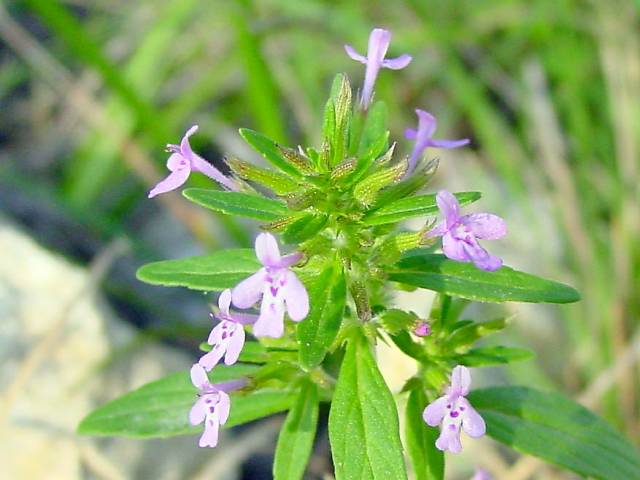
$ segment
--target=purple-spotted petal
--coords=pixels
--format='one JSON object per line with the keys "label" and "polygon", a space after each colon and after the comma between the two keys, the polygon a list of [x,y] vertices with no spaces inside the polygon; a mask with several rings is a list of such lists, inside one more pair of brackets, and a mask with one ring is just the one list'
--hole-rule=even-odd
{"label": "purple-spotted petal", "polygon": [[269,295],[265,295],[262,302],[260,315],[253,328],[253,334],[258,337],[263,337],[280,338],[284,332],[284,305],[282,299],[273,297]]}
{"label": "purple-spotted petal", "polygon": [[265,269],[261,268],[260,270],[246,279],[240,282],[232,291],[232,301],[234,306],[243,309],[249,308],[255,304],[260,298],[262,296],[266,281],[267,273]]}
{"label": "purple-spotted petal", "polygon": [[451,374],[451,380],[449,392],[448,392],[450,396],[458,397],[459,396],[465,396],[468,394],[471,383],[471,375],[469,370],[464,366],[458,364],[453,370]]}
{"label": "purple-spotted petal", "polygon": [[216,406],[219,423],[223,425],[225,424],[228,418],[230,410],[230,398],[226,393],[221,391],[219,394],[219,400]]}
{"label": "purple-spotted petal", "polygon": [[237,324],[232,334],[228,344],[226,354],[223,362],[227,365],[232,365],[237,361],[245,342],[245,335],[244,328],[240,325]]}
{"label": "purple-spotted petal", "polygon": [[279,263],[281,259],[280,253],[277,242],[274,236],[269,233],[260,233],[256,239],[255,244],[255,248],[256,256],[263,265],[269,267],[279,267]]}
{"label": "purple-spotted petal", "polygon": [[361,55],[350,45],[346,44],[344,48],[348,56],[352,59],[362,63],[365,64],[367,63],[367,59],[365,56]]}
{"label": "purple-spotted petal", "polygon": [[199,359],[198,364],[203,367],[206,371],[210,371],[218,364],[220,360],[225,354],[225,347],[222,343],[217,345],[215,345],[211,351],[205,354]]}
{"label": "purple-spotted petal", "polygon": [[484,420],[480,415],[470,404],[465,398],[460,398],[458,404],[466,408],[465,409],[462,414],[462,428],[471,438],[478,438],[482,436],[486,433],[486,426]]}
{"label": "purple-spotted petal", "polygon": [[442,237],[442,248],[444,255],[450,259],[463,262],[466,262],[470,261],[469,257],[465,249],[465,242],[454,237],[451,233],[447,231]]}
{"label": "purple-spotted petal", "polygon": [[506,222],[499,216],[487,213],[478,213],[462,216],[459,220],[462,224],[470,228],[473,234],[478,238],[492,240],[502,238],[507,232]]}
{"label": "purple-spotted petal", "polygon": [[455,454],[460,453],[462,449],[462,447],[459,436],[459,427],[454,424],[444,424],[439,437],[436,441],[436,446],[439,450],[444,451],[448,451]]}
{"label": "purple-spotted petal", "polygon": [[309,314],[309,298],[306,289],[302,283],[294,273],[290,271],[286,271],[285,284],[282,288],[282,294],[286,303],[287,312],[292,321],[301,321]]}
{"label": "purple-spotted petal", "polygon": [[190,410],[189,415],[189,421],[191,425],[197,425],[203,422],[205,418],[206,412],[204,401],[205,398],[199,397]]}
{"label": "purple-spotted petal", "polygon": [[382,66],[390,69],[397,70],[405,68],[412,60],[411,56],[407,54],[404,54],[400,56],[392,59],[387,59],[382,62]]}
{"label": "purple-spotted petal", "polygon": [[447,140],[441,139],[442,140],[433,139],[429,141],[429,146],[436,148],[450,149],[457,148],[470,144],[470,139],[451,140]]}
{"label": "purple-spotted petal", "polygon": [[218,301],[218,306],[222,315],[228,317],[230,313],[229,310],[231,302],[232,296],[230,289],[225,289],[220,295]]}
{"label": "purple-spotted petal", "polygon": [[203,433],[199,441],[199,447],[210,447],[212,448],[216,446],[218,441],[218,437],[219,425],[216,416],[211,416],[205,420],[205,428]]}
{"label": "purple-spotted petal", "polygon": [[190,371],[190,377],[193,385],[201,390],[210,385],[207,374],[202,366],[198,364],[194,364]]}
{"label": "purple-spotted petal", "polygon": [[458,221],[460,216],[459,214],[460,208],[459,202],[453,194],[445,190],[440,190],[436,196],[436,202],[440,211],[443,215],[448,229],[452,228]]}
{"label": "purple-spotted petal", "polygon": [[443,396],[430,403],[424,410],[422,415],[425,422],[430,426],[434,427],[440,424],[446,414],[447,410],[446,406],[447,406],[448,401],[447,397]]}
{"label": "purple-spotted petal", "polygon": [[166,193],[170,191],[174,190],[178,188],[185,183],[188,178],[191,170],[187,167],[173,171],[168,177],[158,183],[149,193],[147,198],[152,198],[160,194]]}
{"label": "purple-spotted petal", "polygon": [[417,132],[416,130],[411,128],[407,128],[406,130],[405,128],[404,134],[405,138],[411,140],[415,140],[417,137]]}
{"label": "purple-spotted petal", "polygon": [[419,109],[415,110],[419,120],[418,131],[418,137],[421,139],[430,139],[433,135],[437,127],[437,121],[435,117],[427,111]]}
{"label": "purple-spotted petal", "polygon": [[189,162],[179,153],[172,153],[169,157],[166,165],[168,169],[172,172],[179,169],[184,168],[190,168]]}

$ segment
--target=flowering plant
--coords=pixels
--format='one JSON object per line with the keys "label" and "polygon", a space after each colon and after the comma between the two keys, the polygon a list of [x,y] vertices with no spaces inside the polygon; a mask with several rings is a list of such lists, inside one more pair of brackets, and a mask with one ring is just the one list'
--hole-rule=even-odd
{"label": "flowering plant", "polygon": [[[478,242],[502,238],[507,232],[504,220],[489,213],[461,214],[461,208],[480,199],[479,192],[421,193],[435,174],[439,163],[424,159],[427,148],[458,148],[470,140],[433,140],[436,123],[434,116],[418,108],[418,128],[404,133],[413,143],[406,158],[396,156],[396,143],[390,144],[384,102],[374,100],[374,85],[381,68],[402,69],[413,61],[409,55],[385,59],[392,35],[386,30],[373,29],[366,57],[346,45],[348,56],[366,65],[365,83],[356,102],[346,75],[336,75],[324,113],[320,148],[286,148],[257,132],[241,128],[240,135],[275,168],[266,169],[233,157],[226,160],[233,174],[227,177],[193,152],[188,142],[196,127],[188,130],[179,146],[170,145],[169,176],[150,191],[150,197],[181,187],[193,169],[212,178],[220,189],[187,188],[182,193],[188,200],[221,214],[246,217],[261,222],[254,249],[232,249],[192,258],[156,262],[139,269],[138,278],[149,283],[221,292],[213,319],[219,320],[202,346],[203,356],[191,367],[191,383],[186,373],[175,374],[143,387],[92,412],[80,425],[81,433],[149,437],[201,432],[200,447],[216,447],[220,427],[239,425],[283,410],[288,412],[275,452],[274,478],[301,479],[313,447],[320,402],[330,403],[329,434],[336,479],[407,478],[408,464],[418,479],[441,479],[444,475],[444,452],[457,453],[462,450],[461,431],[476,439],[486,434],[507,445],[583,475],[599,478],[632,478],[640,468],[632,446],[602,420],[565,397],[528,388],[503,386],[471,391],[471,367],[505,364],[530,357],[530,352],[519,348],[476,346],[477,341],[506,327],[505,319],[480,323],[462,316],[469,301],[570,303],[580,299],[574,288],[506,267]],[[394,345],[417,363],[416,373],[394,398],[379,370],[373,348],[379,341]],[[420,314],[394,306],[394,291],[421,288],[437,292],[431,311]],[[428,219],[419,231],[406,231],[403,220],[424,217]],[[399,426],[397,399],[405,400],[404,447]]]}

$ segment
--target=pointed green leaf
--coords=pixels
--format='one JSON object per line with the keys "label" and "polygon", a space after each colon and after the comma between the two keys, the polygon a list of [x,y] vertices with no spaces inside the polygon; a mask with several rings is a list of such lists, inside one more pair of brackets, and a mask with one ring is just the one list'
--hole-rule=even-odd
{"label": "pointed green leaf", "polygon": [[302,176],[298,170],[283,156],[279,150],[278,146],[274,141],[259,133],[249,129],[243,128],[239,130],[240,135],[258,152],[273,165],[281,171],[295,178],[301,178]]}
{"label": "pointed green leaf", "polygon": [[315,214],[309,213],[303,215],[292,223],[283,231],[281,239],[285,243],[291,244],[296,243],[300,243],[312,237],[322,230],[328,221],[328,216],[321,214]]}
{"label": "pointed green leaf", "polygon": [[399,432],[398,416],[394,399],[377,367],[369,343],[363,338],[358,336],[351,339],[348,343],[335,391],[329,417],[329,434],[332,451],[336,480],[401,480],[407,478]]}
{"label": "pointed green leaf", "polygon": [[580,297],[577,291],[569,286],[515,270],[505,266],[494,272],[483,271],[470,263],[459,262],[448,259],[443,255],[418,252],[405,255],[389,272],[390,280],[476,301],[493,302],[518,301],[525,302],[568,303],[579,301]]}
{"label": "pointed green leaf", "polygon": [[575,472],[584,477],[606,480],[624,480],[640,478],[640,452],[608,423],[574,401],[556,393],[539,391],[523,387],[496,387],[471,392],[468,399],[486,421],[488,435],[522,453],[537,456],[551,463]]}
{"label": "pointed green leaf", "polygon": [[215,211],[229,215],[246,217],[264,221],[274,221],[290,213],[286,205],[280,201],[260,196],[238,192],[234,192],[195,188],[187,188],[182,193],[186,198],[197,204]]}
{"label": "pointed green leaf", "polygon": [[[367,117],[361,135],[357,155],[365,155],[373,146],[373,150],[369,155],[375,158],[382,154],[388,147],[387,117],[388,111],[385,102],[379,101],[374,103],[367,113]],[[384,143],[379,139],[385,138]]]}
{"label": "pointed green leaf", "polygon": [[308,317],[297,325],[297,336],[299,344],[299,359],[303,368],[310,369],[322,362],[327,350],[335,339],[341,324],[346,300],[346,283],[342,268],[337,264],[331,264],[322,271],[312,282],[309,291],[311,311]]}
{"label": "pointed green leaf", "polygon": [[190,257],[182,259],[160,261],[145,265],[137,271],[137,279],[154,285],[177,286],[182,286],[197,290],[212,291],[219,291],[233,287],[240,281],[255,273],[261,266],[252,249],[228,249],[204,256]]}
{"label": "pointed green leaf", "polygon": [[428,402],[422,388],[411,390],[406,406],[405,437],[408,451],[416,480],[444,480],[444,453],[435,447],[435,442],[439,435],[439,429],[427,426],[422,417],[422,413]]}
{"label": "pointed green leaf", "polygon": [[317,425],[319,405],[318,393],[316,385],[307,380],[301,387],[298,397],[288,414],[280,433],[276,449],[273,467],[274,480],[293,480],[302,479],[311,454]]}
{"label": "pointed green leaf", "polygon": [[536,355],[530,350],[516,347],[496,346],[482,347],[469,350],[469,351],[456,357],[456,361],[460,364],[472,367],[506,364],[518,361],[523,361],[531,359]]}
{"label": "pointed green leaf", "polygon": [[[139,438],[162,437],[197,433],[202,430],[202,426],[191,426],[188,421],[188,413],[196,398],[197,391],[191,383],[188,372],[179,372],[143,386],[96,409],[83,419],[78,427],[78,433],[85,435],[120,436]],[[285,410],[290,407],[292,395],[291,391],[283,391],[262,389],[245,395],[233,392],[231,412],[225,427],[238,425]],[[231,366],[219,365],[209,376],[212,383],[228,381],[245,377],[256,371],[256,366],[238,364]]]}
{"label": "pointed green leaf", "polygon": [[[398,222],[412,217],[430,215],[438,212],[435,195],[429,194],[404,198],[367,213],[362,220],[365,225],[378,225]],[[455,194],[461,205],[465,205],[477,201],[482,195],[478,192],[464,192]]]}

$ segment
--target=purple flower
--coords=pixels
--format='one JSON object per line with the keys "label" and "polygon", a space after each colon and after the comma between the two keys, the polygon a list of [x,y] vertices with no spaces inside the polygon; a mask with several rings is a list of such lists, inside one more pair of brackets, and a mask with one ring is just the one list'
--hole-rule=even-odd
{"label": "purple flower", "polygon": [[221,294],[218,300],[219,311],[212,315],[216,317],[221,322],[211,330],[207,343],[213,346],[212,350],[201,357],[198,363],[208,372],[224,357],[224,364],[230,365],[236,362],[245,342],[245,334],[243,324],[255,323],[257,316],[253,315],[235,313],[231,314],[229,309],[231,302],[231,289],[226,289]]}
{"label": "purple flower", "polygon": [[194,170],[204,174],[230,190],[237,191],[238,187],[233,181],[224,175],[216,168],[201,157],[192,151],[189,141],[189,137],[197,131],[198,126],[194,125],[186,132],[179,146],[171,144],[167,145],[167,149],[171,154],[167,162],[167,167],[171,172],[168,177],[158,183],[148,194],[148,198],[152,198],[160,194],[175,190],[186,182],[192,170]]}
{"label": "purple flower", "polygon": [[458,365],[453,370],[450,383],[445,395],[437,399],[428,405],[423,412],[423,419],[430,426],[434,427],[441,424],[441,433],[435,445],[440,450],[458,454],[461,450],[460,433],[461,427],[470,437],[477,438],[483,436],[486,429],[484,420],[470,404],[465,397],[468,393],[471,382],[470,372],[466,367]]}
{"label": "purple flower", "polygon": [[416,113],[419,119],[417,131],[410,128],[405,130],[405,137],[411,140],[415,140],[415,144],[409,160],[409,166],[406,175],[409,175],[414,169],[419,159],[422,155],[425,149],[429,147],[450,149],[467,145],[470,141],[469,139],[453,140],[436,140],[432,138],[437,126],[437,122],[434,116],[424,110],[416,109]]}
{"label": "purple flower", "polygon": [[428,233],[428,237],[443,236],[442,245],[443,253],[450,259],[463,262],[473,262],[478,268],[488,271],[494,271],[502,266],[502,260],[490,254],[478,244],[478,239],[494,240],[503,237],[507,231],[506,225],[503,219],[495,215],[487,213],[480,213],[460,216],[460,206],[458,200],[450,192],[443,190],[436,195],[437,205],[444,217],[444,221]]}
{"label": "purple flower", "polygon": [[369,39],[367,55],[366,57],[359,54],[352,46],[348,45],[344,46],[346,52],[352,59],[360,62],[366,65],[365,78],[360,100],[362,108],[366,110],[369,106],[372,98],[374,85],[379,71],[381,67],[397,70],[405,67],[411,62],[412,56],[405,54],[393,59],[384,59],[391,40],[391,33],[385,29],[375,28],[370,34]]}
{"label": "purple flower", "polygon": [[213,384],[209,383],[207,375],[203,367],[199,363],[192,366],[190,373],[192,384],[198,388],[198,398],[192,407],[189,414],[189,420],[192,425],[196,425],[205,422],[205,429],[199,441],[199,447],[216,447],[218,440],[219,426],[225,424],[228,418],[230,409],[230,400],[228,392],[244,386],[245,381],[236,381]]}
{"label": "purple flower", "polygon": [[305,288],[298,278],[288,267],[298,262],[303,255],[299,253],[281,257],[275,237],[268,233],[260,233],[257,238],[255,244],[256,254],[263,266],[260,270],[237,285],[232,292],[232,302],[238,308],[248,308],[254,305],[262,297],[260,314],[253,328],[254,335],[278,338],[282,336],[284,329],[284,318],[285,308],[292,321],[301,321],[306,317],[309,311],[309,298]]}
{"label": "purple flower", "polygon": [[424,321],[420,321],[415,327],[413,331],[413,332],[416,336],[423,337],[428,336],[433,332],[429,323]]}
{"label": "purple flower", "polygon": [[493,478],[491,474],[485,470],[481,468],[476,468],[476,469],[473,476],[470,480],[493,480]]}

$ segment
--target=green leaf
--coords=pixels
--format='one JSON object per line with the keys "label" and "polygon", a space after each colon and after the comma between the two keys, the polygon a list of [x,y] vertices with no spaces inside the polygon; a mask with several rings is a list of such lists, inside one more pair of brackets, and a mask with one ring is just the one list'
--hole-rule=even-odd
{"label": "green leaf", "polygon": [[370,169],[377,157],[378,157],[388,148],[388,141],[389,133],[388,131],[376,139],[375,143],[371,144],[367,150],[361,155],[359,155],[355,169],[351,175],[347,179],[351,182],[355,182],[361,179]]}
{"label": "green leaf", "polygon": [[329,417],[329,434],[333,458],[336,480],[355,480],[359,479],[386,480],[392,479],[399,480],[407,478],[399,434],[398,415],[393,397],[379,371],[368,343],[364,338],[359,336],[351,339],[348,343],[334,395]]}
{"label": "green leaf", "polygon": [[422,388],[411,390],[406,406],[405,435],[406,443],[416,480],[444,480],[444,454],[434,446],[439,434],[439,429],[428,427],[422,418],[422,413],[428,402]]}
{"label": "green leaf", "polygon": [[192,289],[208,291],[220,291],[234,286],[240,281],[255,273],[262,265],[257,261],[253,249],[231,249],[216,252],[210,255],[184,258],[185,259],[169,260],[156,262],[145,265],[137,271],[137,279],[154,285],[177,286],[184,286]]}
{"label": "green leaf", "polygon": [[197,204],[212,210],[229,215],[246,217],[269,222],[274,221],[290,213],[284,203],[280,201],[246,193],[213,190],[198,188],[187,188],[182,193],[184,197]]}
{"label": "green leaf", "polygon": [[[430,215],[439,211],[436,202],[436,197],[433,193],[428,195],[414,196],[401,199],[370,212],[365,215],[362,220],[365,225],[378,225],[398,222],[412,217]],[[464,192],[455,194],[461,205],[465,205],[477,201],[482,195],[478,192]]]}
{"label": "green leaf", "polygon": [[531,350],[515,347],[495,346],[489,347],[481,347],[470,350],[466,353],[456,357],[458,363],[464,365],[473,367],[480,366],[507,364],[512,362],[529,360],[535,356]]}
{"label": "green leaf", "polygon": [[283,232],[281,238],[284,243],[292,244],[295,243],[300,243],[312,237],[322,230],[328,221],[328,216],[321,214],[306,213],[290,224]]}
{"label": "green leaf", "polygon": [[309,291],[311,311],[307,318],[297,326],[297,336],[299,344],[299,358],[302,368],[310,369],[322,362],[327,350],[335,339],[341,324],[346,300],[346,283],[342,268],[337,264],[331,264],[322,271],[312,282]]}
{"label": "green leaf", "polygon": [[406,312],[402,310],[392,308],[384,311],[379,317],[380,322],[388,333],[394,334],[398,332],[408,330],[416,324],[418,317],[414,312]]}
{"label": "green leaf", "polygon": [[[179,372],[143,386],[96,409],[83,419],[78,427],[78,433],[85,435],[121,436],[137,438],[162,437],[197,433],[202,430],[202,426],[191,426],[188,421],[188,413],[196,398],[196,389],[191,383],[188,372]],[[238,425],[285,410],[290,407],[292,395],[290,391],[263,389],[244,395],[232,392],[232,402],[231,413],[225,427]],[[238,364],[231,366],[219,365],[209,376],[211,383],[223,382],[248,376],[256,371],[256,366]]]}
{"label": "green leaf", "polygon": [[243,128],[239,130],[240,135],[258,152],[275,167],[295,178],[301,178],[302,176],[298,170],[281,154],[277,144],[272,140],[261,134],[252,130]]}
{"label": "green leaf", "polygon": [[522,453],[533,455],[589,478],[612,480],[640,479],[640,454],[625,438],[606,422],[585,408],[560,394],[540,391],[523,387],[496,387],[471,392],[468,399],[486,421],[488,435]]}
{"label": "green leaf", "polygon": [[[367,113],[367,117],[361,135],[357,154],[360,156],[366,155],[370,157],[376,158],[384,152],[388,147],[387,117],[388,111],[385,102],[379,101],[374,103]],[[384,138],[384,143],[379,139]]]}
{"label": "green leaf", "polygon": [[580,300],[579,292],[569,286],[515,270],[504,266],[495,272],[489,272],[479,269],[470,263],[459,262],[448,259],[443,255],[418,252],[406,254],[389,273],[389,279],[394,281],[476,301],[493,302],[518,301],[527,302],[570,303]]}
{"label": "green leaf", "polygon": [[316,385],[310,381],[306,381],[301,388],[296,401],[289,412],[283,426],[278,439],[273,467],[274,480],[291,480],[302,479],[308,461],[311,454],[317,425],[319,404],[318,393]]}

